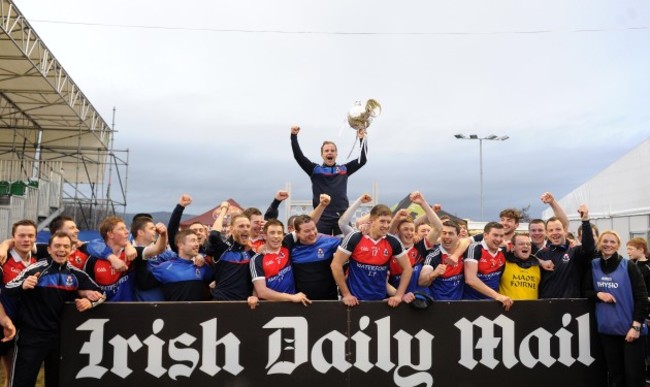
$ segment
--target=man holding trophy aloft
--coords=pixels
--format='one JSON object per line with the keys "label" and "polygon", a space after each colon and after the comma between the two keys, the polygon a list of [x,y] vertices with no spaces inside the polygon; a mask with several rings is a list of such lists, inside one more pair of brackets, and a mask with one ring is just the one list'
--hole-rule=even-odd
{"label": "man holding trophy aloft", "polygon": [[313,203],[314,207],[318,206],[321,193],[331,196],[331,201],[324,211],[317,225],[318,232],[330,235],[340,235],[341,231],[338,226],[338,219],[349,206],[349,201],[347,195],[347,185],[348,177],[360,169],[367,161],[367,153],[366,130],[373,118],[379,114],[381,108],[375,100],[369,100],[364,108],[358,101],[348,115],[348,121],[351,127],[357,131],[361,152],[358,158],[341,165],[336,163],[337,153],[337,146],[332,141],[324,141],[321,147],[322,164],[315,163],[305,157],[300,148],[297,136],[301,128],[295,125],[291,129],[291,144],[294,157],[300,166],[310,177],[312,183]]}

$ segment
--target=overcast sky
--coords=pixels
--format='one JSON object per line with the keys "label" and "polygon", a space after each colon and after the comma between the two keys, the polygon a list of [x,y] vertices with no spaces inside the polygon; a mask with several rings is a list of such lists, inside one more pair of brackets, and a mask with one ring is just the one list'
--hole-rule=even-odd
{"label": "overcast sky", "polygon": [[310,180],[292,159],[288,128],[295,123],[303,127],[299,137],[305,155],[319,162],[319,146],[324,139],[334,140],[339,146],[339,162],[344,162],[354,140],[354,131],[343,126],[346,113],[355,100],[378,99],[384,110],[369,129],[369,162],[350,179],[348,195],[353,199],[378,182],[381,202],[393,204],[416,188],[452,214],[479,219],[479,142],[455,140],[453,134],[509,135],[507,142],[483,142],[485,218],[496,218],[501,208],[531,206],[533,217],[541,212],[540,193],[551,190],[559,199],[650,136],[650,1],[380,1],[376,0],[280,1],[156,1],[15,0],[23,14],[107,122],[111,121],[112,107],[117,107],[115,148],[129,149],[128,212],[171,210],[182,192],[189,192],[195,200],[187,212],[197,214],[232,196],[244,206],[266,207],[276,190],[291,183],[293,199],[310,199]]}

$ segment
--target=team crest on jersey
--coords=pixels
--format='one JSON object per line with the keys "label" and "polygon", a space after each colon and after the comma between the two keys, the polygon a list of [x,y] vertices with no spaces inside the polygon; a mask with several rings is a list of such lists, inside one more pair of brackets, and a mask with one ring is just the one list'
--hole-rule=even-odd
{"label": "team crest on jersey", "polygon": [[201,276],[200,268],[197,267],[195,270],[195,276],[198,278],[202,277]]}
{"label": "team crest on jersey", "polygon": [[65,282],[66,286],[72,286],[73,282],[73,280],[72,275],[68,275],[66,278]]}
{"label": "team crest on jersey", "polygon": [[321,248],[320,247],[317,251],[317,255],[319,258],[323,258],[325,254],[324,255],[324,250]]}
{"label": "team crest on jersey", "polygon": [[337,174],[340,173],[340,167],[336,167],[335,169],[335,173]]}
{"label": "team crest on jersey", "polygon": [[568,254],[566,253],[565,253],[562,258],[562,261],[565,262],[569,262],[570,260],[570,258]]}
{"label": "team crest on jersey", "polygon": [[383,254],[386,258],[387,257],[389,256],[389,252],[388,249],[384,249]]}

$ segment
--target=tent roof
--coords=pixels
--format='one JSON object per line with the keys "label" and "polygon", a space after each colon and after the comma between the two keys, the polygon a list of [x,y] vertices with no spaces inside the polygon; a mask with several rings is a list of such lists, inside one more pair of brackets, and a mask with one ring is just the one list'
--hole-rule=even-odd
{"label": "tent roof", "polygon": [[[194,217],[181,222],[180,224],[181,228],[187,227],[194,223],[199,222],[204,225],[211,226],[214,222],[213,212],[220,206],[220,204],[216,206],[200,215]],[[227,200],[230,205],[229,210],[229,214],[237,212],[243,211],[243,208],[233,199],[231,198]]]}
{"label": "tent roof", "polygon": [[[587,182],[581,185],[560,200],[559,202],[565,209],[570,219],[575,220],[579,218],[576,210],[580,204],[585,203],[589,206],[590,218],[607,218],[615,216],[650,214],[650,178],[650,137],[643,142],[597,174]],[[542,216],[545,220],[553,215],[552,210],[548,209],[543,212]]]}
{"label": "tent roof", "polygon": [[[103,170],[108,155],[112,130],[95,109],[16,7],[11,0],[0,0],[0,159],[13,160],[38,158],[44,161],[62,161],[65,179],[70,182],[89,183],[101,183],[104,175]],[[81,174],[73,165],[84,164]]]}

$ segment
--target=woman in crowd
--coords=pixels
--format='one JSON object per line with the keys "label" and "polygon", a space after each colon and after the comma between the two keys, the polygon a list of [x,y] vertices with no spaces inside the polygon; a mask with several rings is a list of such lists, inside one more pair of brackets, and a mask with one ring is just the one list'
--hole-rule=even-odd
{"label": "woman in crowd", "polygon": [[616,253],[620,246],[620,237],[616,232],[608,230],[601,233],[598,239],[596,256],[589,267],[583,282],[584,296],[596,302],[595,316],[609,376],[609,386],[637,386],[641,387],[645,385],[645,353],[644,340],[639,339],[647,334],[646,317],[648,313],[648,295],[642,275],[637,265]]}

